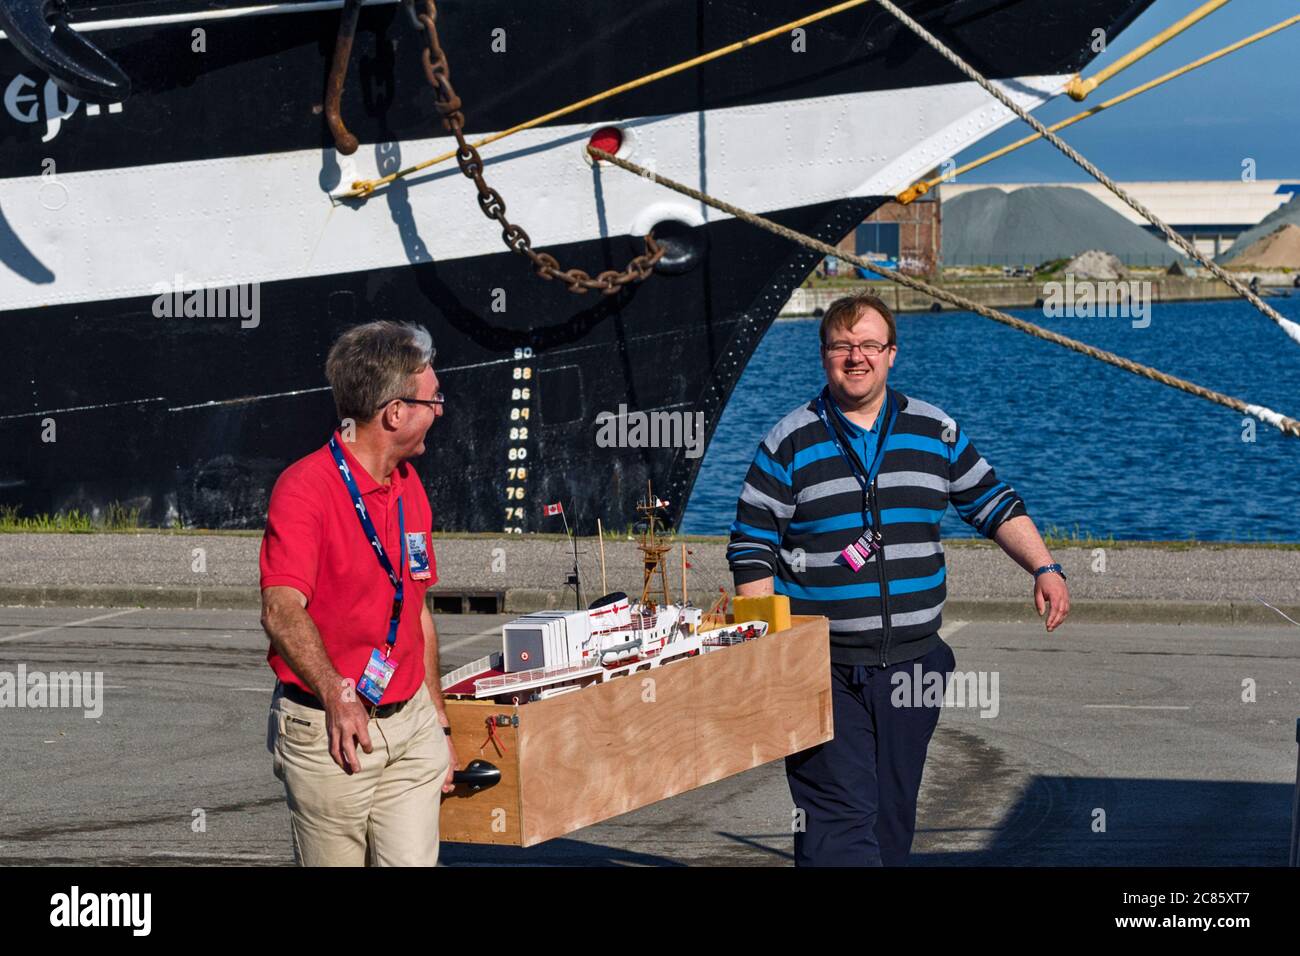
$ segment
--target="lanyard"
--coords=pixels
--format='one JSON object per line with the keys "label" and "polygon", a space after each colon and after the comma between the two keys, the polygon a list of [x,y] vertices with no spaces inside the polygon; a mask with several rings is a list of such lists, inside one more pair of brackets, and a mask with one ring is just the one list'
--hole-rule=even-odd
{"label": "lanyard", "polygon": [[[395,572],[363,502],[354,477],[345,460],[335,437],[331,436],[329,447],[339,472],[351,498],[363,530],[376,554],[380,565],[387,575],[395,591],[387,638],[387,653],[390,654],[395,643],[404,600],[404,578]],[[406,563],[404,521],[402,502],[400,496],[397,502],[401,559],[399,566],[404,569]]]}
{"label": "lanyard", "polygon": [[[887,388],[885,403],[885,424],[880,433],[871,465],[864,476],[857,454],[851,453],[842,440],[839,431],[833,424],[827,409],[828,389],[823,389],[816,402],[817,411],[838,451],[848,464],[854,476],[862,488],[865,498],[869,502],[883,458],[887,441],[891,433],[897,414],[897,406]],[[864,507],[864,523],[871,525],[871,515],[869,507]]]}

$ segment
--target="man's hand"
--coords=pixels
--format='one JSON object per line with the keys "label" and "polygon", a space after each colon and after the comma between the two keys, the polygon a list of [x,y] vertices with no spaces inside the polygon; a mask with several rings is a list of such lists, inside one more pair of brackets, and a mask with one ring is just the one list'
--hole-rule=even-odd
{"label": "man's hand", "polygon": [[1046,631],[1051,632],[1064,621],[1069,612],[1070,604],[1067,583],[1061,575],[1048,571],[1035,579],[1034,594],[1035,605],[1038,615],[1042,617],[1046,607],[1048,611],[1046,623]]}
{"label": "man's hand", "polygon": [[360,766],[356,751],[356,742],[368,754],[374,752],[368,732],[369,715],[366,708],[350,683],[340,681],[337,689],[323,699],[330,754],[335,763],[346,773],[352,775]]}
{"label": "man's hand", "polygon": [[[1003,522],[994,532],[994,539],[1000,547],[1031,575],[1037,568],[1056,563],[1044,543],[1033,521],[1026,515],[1021,514]],[[1041,617],[1050,605],[1045,630],[1052,631],[1064,621],[1069,611],[1069,593],[1063,576],[1049,571],[1034,579],[1034,600],[1037,613]]]}
{"label": "man's hand", "polygon": [[454,789],[453,779],[455,772],[461,768],[460,762],[451,737],[447,735],[446,739],[449,755],[449,763],[448,770],[442,785],[442,793],[451,793]]}
{"label": "man's hand", "polygon": [[365,752],[373,752],[368,732],[368,716],[365,706],[359,701],[352,682],[342,680],[325,650],[319,633],[306,609],[307,596],[293,587],[273,586],[263,590],[262,624],[273,646],[294,672],[305,679],[325,708],[326,725],[332,759],[349,775],[359,768],[354,742],[359,740]]}

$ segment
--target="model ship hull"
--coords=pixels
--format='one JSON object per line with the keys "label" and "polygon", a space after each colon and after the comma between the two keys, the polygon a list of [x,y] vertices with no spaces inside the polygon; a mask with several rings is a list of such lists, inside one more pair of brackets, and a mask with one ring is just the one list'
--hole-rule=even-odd
{"label": "model ship hull", "polygon": [[[0,501],[31,513],[137,507],[146,522],[213,527],[260,526],[272,482],[285,465],[322,444],[336,419],[321,369],[330,341],[348,325],[380,317],[420,322],[432,331],[448,407],[418,465],[442,530],[537,531],[543,503],[563,499],[576,531],[630,525],[629,492],[650,478],[668,501],[670,526],[680,521],[707,442],[746,363],[792,289],[815,267],[817,256],[615,169],[593,169],[582,154],[591,132],[610,123],[623,129],[631,158],[828,242],[839,240],[890,194],[1006,121],[1007,114],[869,4],[810,28],[806,53],[781,40],[604,102],[485,149],[486,175],[537,247],[592,273],[624,265],[650,227],[673,240],[671,263],[616,296],[576,296],[536,277],[478,209],[472,184],[448,163],[361,204],[332,205],[329,193],[447,149],[418,60],[419,39],[396,4],[366,6],[343,111],[363,147],[350,159],[333,150],[319,113],[338,11],[329,4],[73,3],[97,44],[133,78],[135,94],[119,108],[72,102],[8,44],[0,40],[0,82],[9,94],[0,113],[0,348],[8,363],[0,387]],[[808,12],[796,0],[663,0],[611,18],[604,3],[576,1],[562,17],[540,4],[442,2],[439,22],[471,136],[488,133]],[[1016,1],[903,4],[1032,107],[1053,94],[1089,59],[1094,28],[1114,36],[1149,0]],[[695,445],[605,447],[595,440],[600,415],[671,412],[704,422]],[[257,314],[159,315],[159,301],[191,290],[238,286]],[[506,53],[483,52],[495,28],[505,29]],[[192,53],[194,30],[204,30],[205,53]]]}

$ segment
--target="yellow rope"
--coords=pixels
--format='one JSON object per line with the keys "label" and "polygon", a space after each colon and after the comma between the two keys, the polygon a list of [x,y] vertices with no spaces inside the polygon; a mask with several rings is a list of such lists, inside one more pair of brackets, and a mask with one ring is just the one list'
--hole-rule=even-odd
{"label": "yellow rope", "polygon": [[1241,281],[1199,250],[1184,236],[1177,232],[1117,182],[1049,129],[1038,119],[1017,103],[999,86],[983,75],[891,0],[875,0],[878,4],[907,26],[913,33],[1010,111],[1024,122],[1158,230],[1171,243],[1250,303],[1300,345],[1300,324],[1284,317]]}
{"label": "yellow rope", "polygon": [[[1094,116],[1103,111],[1126,101],[1300,22],[1300,15],[1296,15],[1179,68],[1129,90],[1098,105],[1048,127],[1050,131],[1055,132]],[[917,182],[896,197],[900,203],[907,204],[924,195],[935,186],[991,162],[1042,138],[1041,134],[1034,133],[966,164],[946,175]]]}
{"label": "yellow rope", "polygon": [[1107,68],[1100,71],[1094,76],[1086,80],[1076,75],[1066,91],[1075,101],[1081,101],[1102,83],[1148,55],[1226,4],[1230,0],[1210,0],[1194,11],[1145,42]]}
{"label": "yellow rope", "polygon": [[847,253],[826,243],[660,175],[646,168],[594,147],[587,147],[592,155],[765,230],[826,255],[843,259],[899,284],[1037,337],[1138,375],[1254,417],[1273,425],[1290,437],[1300,438],[1300,421],[1280,414],[1268,408],[1251,404],[1041,327],[900,272],[887,270],[865,258]]}
{"label": "yellow rope", "polygon": [[[609,98],[734,53],[802,26],[869,3],[874,0],[845,0],[830,7],[674,65],[608,89],[600,93],[473,142],[475,149],[572,113]],[[455,157],[455,149],[381,178],[353,182],[352,192],[337,194],[337,199],[366,198],[376,189]]]}

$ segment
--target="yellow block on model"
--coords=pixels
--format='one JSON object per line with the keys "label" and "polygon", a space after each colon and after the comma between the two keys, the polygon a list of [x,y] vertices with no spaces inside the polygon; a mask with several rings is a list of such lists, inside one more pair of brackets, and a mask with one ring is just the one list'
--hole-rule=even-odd
{"label": "yellow block on model", "polygon": [[767,595],[769,596],[750,597],[736,596],[733,603],[733,617],[736,622],[759,620],[766,622],[769,626],[769,632],[788,630],[791,626],[791,619],[789,599],[787,595]]}

